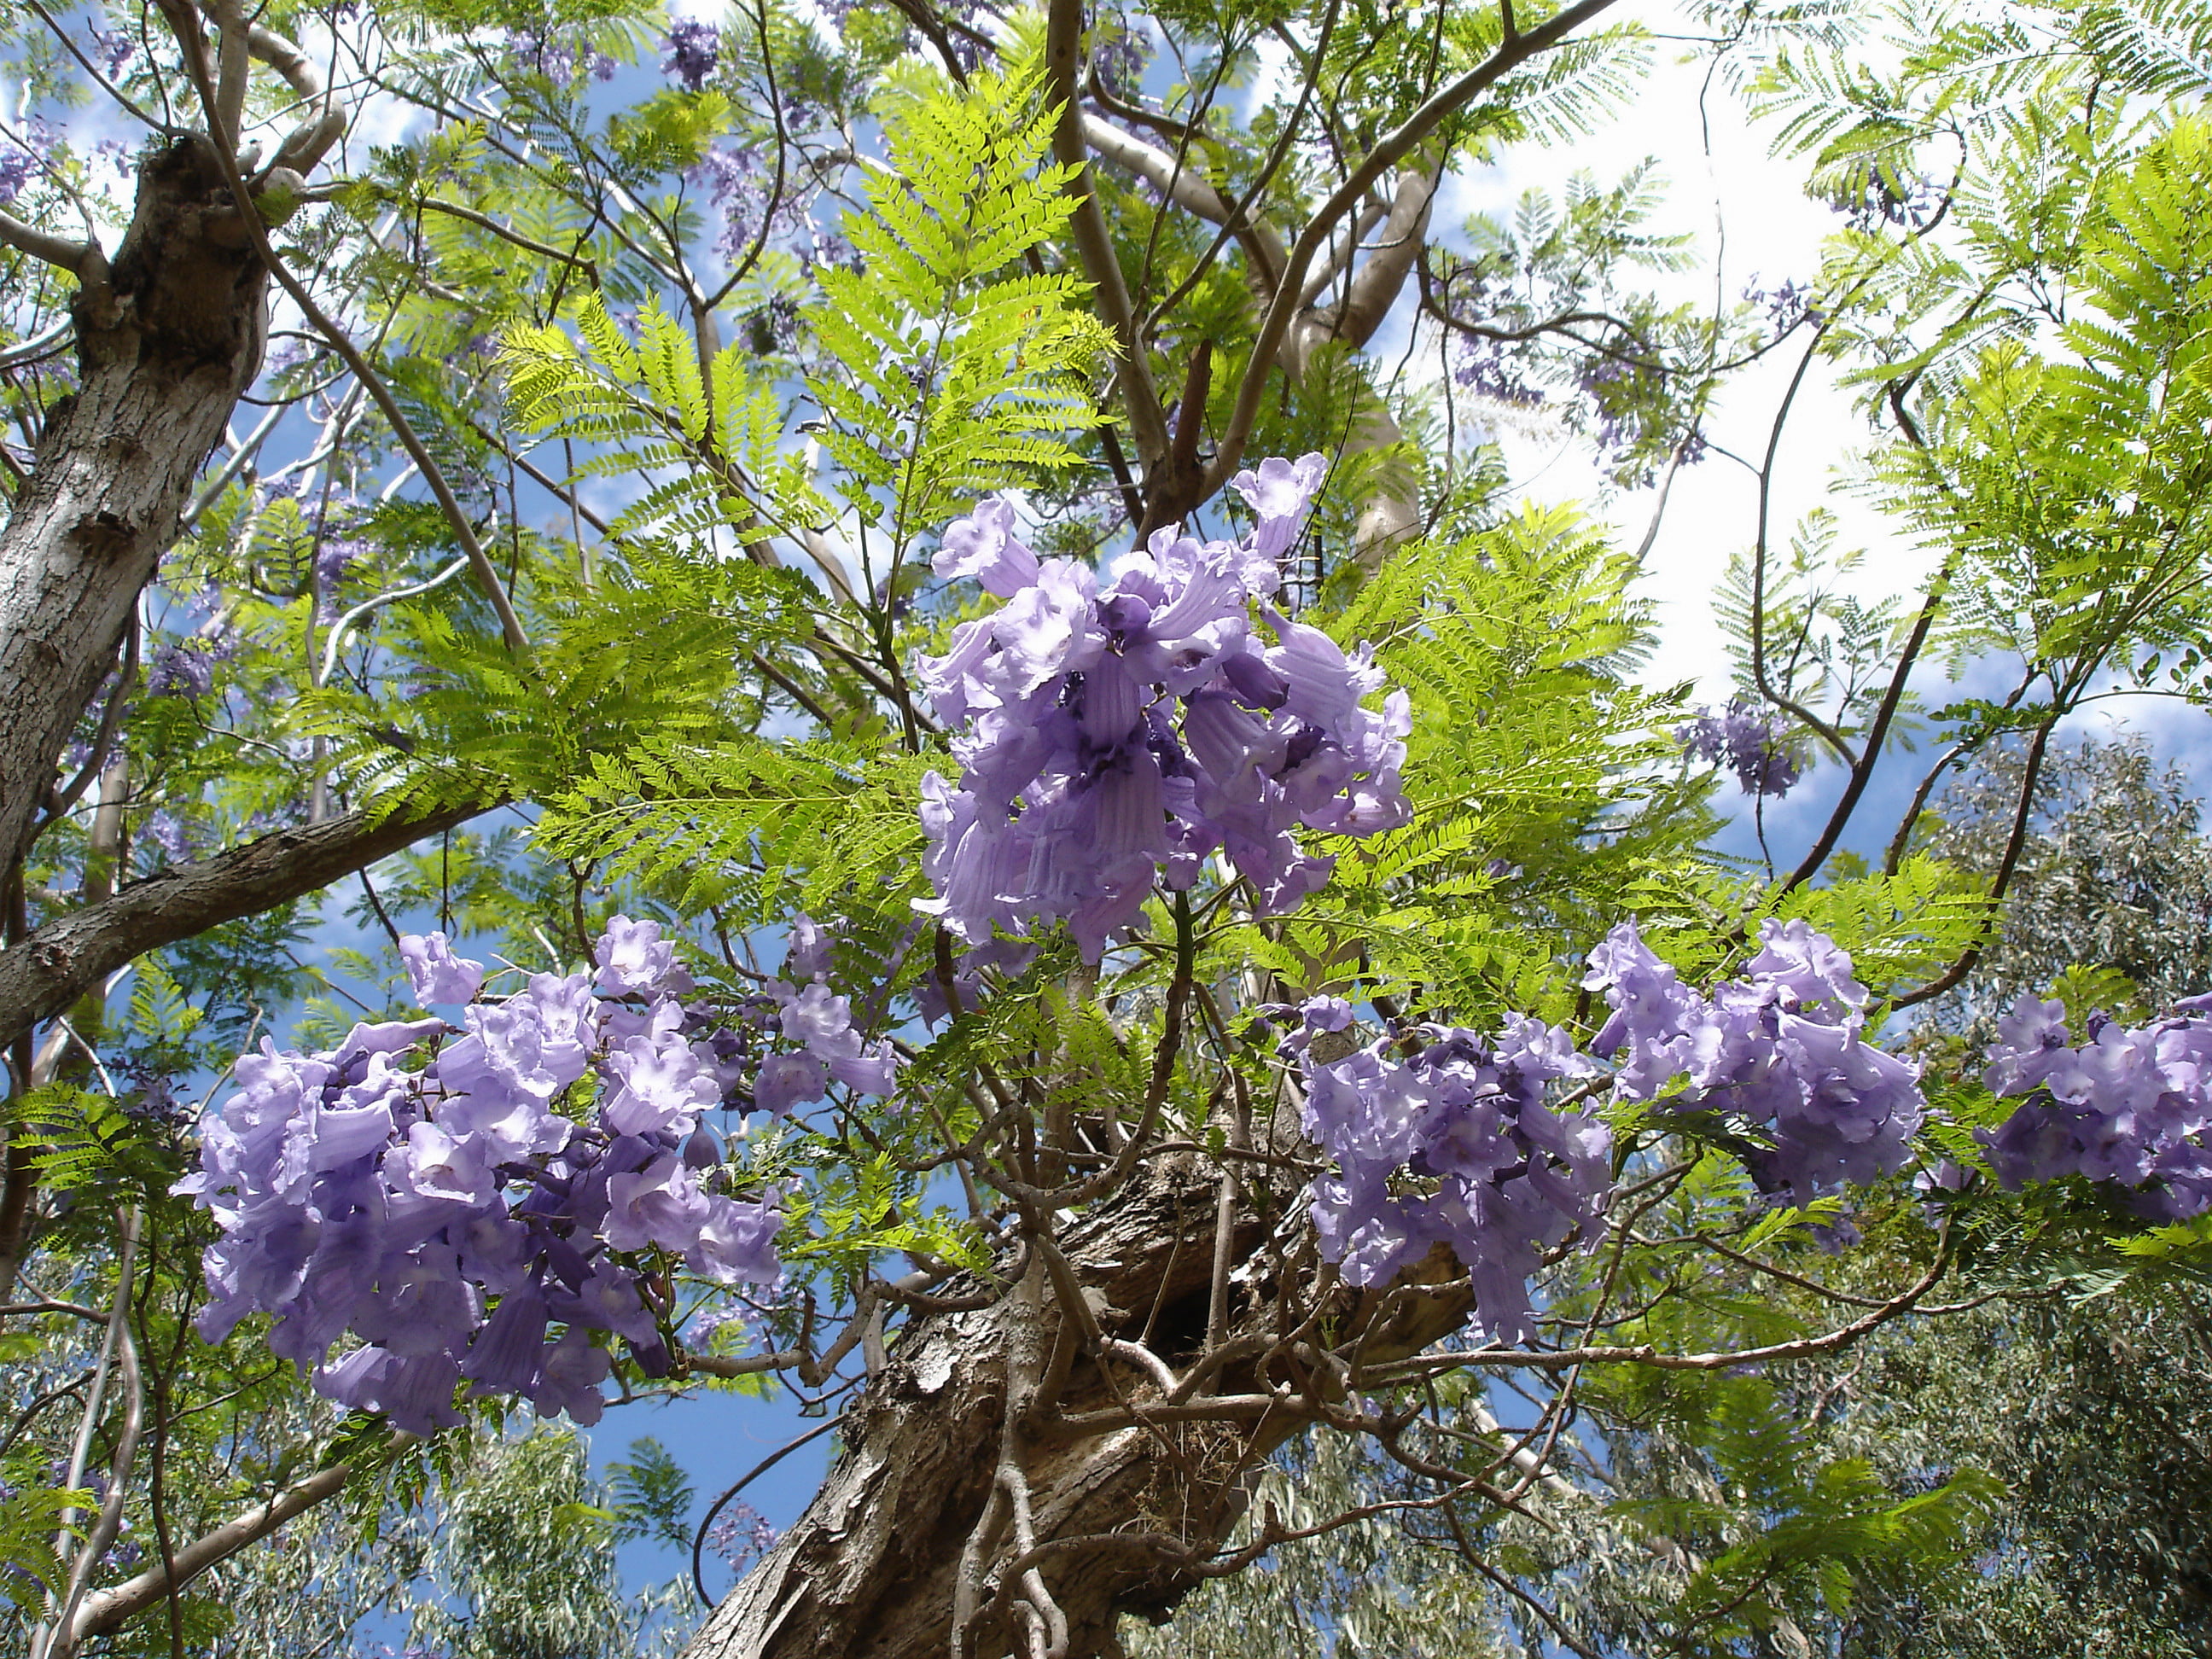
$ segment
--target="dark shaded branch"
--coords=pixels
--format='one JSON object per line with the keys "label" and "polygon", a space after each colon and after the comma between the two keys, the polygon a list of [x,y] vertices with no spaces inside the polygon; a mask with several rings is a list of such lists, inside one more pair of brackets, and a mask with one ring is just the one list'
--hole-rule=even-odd
{"label": "dark shaded branch", "polygon": [[1909,680],[1948,592],[1954,556],[1948,560],[1933,580],[1900,654],[1890,684],[1863,738],[1861,751],[1851,769],[1846,786],[1820,836],[1778,890],[1785,893],[1809,880],[1822,866],[1856,811],[1879,759]]}
{"label": "dark shaded branch", "polygon": [[1115,334],[1121,353],[1117,368],[1124,404],[1146,474],[1164,459],[1170,446],[1166,421],[1142,340],[1137,335],[1133,303],[1114,248],[1105,216],[1091,186],[1087,149],[1078,91],[1082,26],[1082,0],[1053,0],[1048,14],[1045,55],[1050,95],[1060,109],[1052,146],[1055,161],[1077,170],[1068,189],[1078,203],[1069,227],[1085,273],[1093,286],[1095,301]]}
{"label": "dark shaded branch", "polygon": [[[2026,842],[2036,797],[2036,790],[2049,739],[2058,717],[2055,714],[2036,728],[2025,758],[2021,792],[2011,830],[1988,896],[1993,913],[2007,893]],[[1893,1000],[1890,1006],[1893,1011],[1925,1002],[1957,987],[1979,960],[1985,947],[1989,929],[1996,924],[1992,913],[1981,936],[1956,958],[1946,971],[1927,985]]]}
{"label": "dark shaded branch", "polygon": [[479,800],[419,816],[403,814],[377,821],[359,811],[313,826],[284,830],[204,860],[170,867],[122,888],[112,898],[48,922],[0,954],[0,1044],[12,1041],[40,1022],[58,1014],[105,976],[148,951],[306,895],[402,849],[419,838],[452,828],[500,803]]}
{"label": "dark shaded branch", "polygon": [[507,228],[491,216],[465,206],[434,197],[423,197],[416,205],[471,223],[516,246],[556,263],[580,270],[594,289],[601,288],[600,274],[596,261],[580,252],[568,252]]}

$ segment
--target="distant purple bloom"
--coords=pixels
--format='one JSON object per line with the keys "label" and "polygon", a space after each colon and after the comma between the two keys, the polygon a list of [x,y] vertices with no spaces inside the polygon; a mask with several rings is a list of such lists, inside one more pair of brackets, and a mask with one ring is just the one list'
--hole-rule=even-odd
{"label": "distant purple bloom", "polygon": [[208,694],[213,686],[215,659],[198,640],[189,639],[179,641],[162,641],[155,647],[148,672],[145,689],[149,696],[195,698]]}
{"label": "distant purple bloom", "polygon": [[665,40],[669,51],[662,61],[662,71],[680,82],[687,91],[698,94],[715,70],[719,60],[719,33],[712,24],[697,19],[684,19],[673,23]]}
{"label": "distant purple bloom", "polygon": [[1813,289],[1808,285],[1790,280],[1770,290],[1763,287],[1755,280],[1744,289],[1744,302],[1765,312],[1772,331],[1778,336],[1785,335],[1804,322],[1819,322],[1821,314],[1811,305]]}
{"label": "distant purple bloom", "polygon": [[509,31],[507,39],[516,66],[542,75],[555,86],[564,89],[574,85],[584,72],[602,83],[613,78],[617,67],[613,58],[599,48],[550,38],[531,31]]}
{"label": "distant purple bloom", "polygon": [[773,1548],[778,1536],[777,1530],[750,1505],[740,1498],[725,1507],[707,1534],[707,1546],[726,1563],[732,1572],[743,1577],[751,1565]]}
{"label": "distant purple bloom", "polygon": [[13,204],[29,179],[52,155],[57,136],[42,118],[33,116],[27,124],[23,141],[0,141],[0,204]]}
{"label": "distant purple bloom", "polygon": [[[786,190],[780,198],[774,196],[775,171],[750,144],[731,149],[710,149],[686,175],[691,182],[704,188],[722,215],[723,227],[714,246],[724,258],[734,261],[744,257],[763,235],[811,241],[815,234],[805,198],[799,192]],[[771,333],[779,325],[770,318]]]}
{"label": "distant purple bloom", "polygon": [[1869,230],[1884,223],[1909,232],[1923,229],[1932,222],[1945,200],[1945,192],[1934,180],[1917,175],[1893,184],[1877,171],[1869,176],[1856,194],[1833,204],[1837,210],[1846,214],[1858,228]]}
{"label": "distant purple bloom", "polygon": [[1732,699],[1718,716],[1705,710],[1675,732],[1675,741],[1695,759],[1727,767],[1735,774],[1744,793],[1782,797],[1797,782],[1801,772],[1784,745],[1787,727],[1778,716],[1763,714],[1741,698]]}
{"label": "distant purple bloom", "polygon": [[1114,18],[1101,15],[1092,37],[1091,58],[1093,70],[1110,90],[1125,98],[1136,94],[1155,50],[1144,17]]}
{"label": "distant purple bloom", "polygon": [[195,854],[195,846],[182,819],[173,811],[157,810],[149,815],[142,830],[142,838],[161,852],[167,863],[179,864],[190,861]]}
{"label": "distant purple bloom", "polygon": [[371,550],[371,544],[358,536],[331,535],[320,541],[315,554],[315,572],[317,581],[326,599],[333,593],[351,568]]}
{"label": "distant purple bloom", "polygon": [[101,61],[103,69],[111,79],[117,76],[137,53],[137,43],[124,31],[104,31],[95,27],[89,30],[94,44],[94,55]]}
{"label": "distant purple bloom", "polygon": [[1517,407],[1534,407],[1545,402],[1545,393],[1524,377],[1522,357],[1505,343],[1482,337],[1462,337],[1456,341],[1452,372],[1455,381],[1481,398]]}

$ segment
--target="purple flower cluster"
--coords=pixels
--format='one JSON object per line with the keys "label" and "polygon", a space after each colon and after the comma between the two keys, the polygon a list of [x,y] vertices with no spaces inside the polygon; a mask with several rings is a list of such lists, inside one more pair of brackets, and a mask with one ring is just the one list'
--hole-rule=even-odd
{"label": "purple flower cluster", "polygon": [[[1865,989],[1852,978],[1848,956],[1802,921],[1768,921],[1744,976],[1701,995],[1646,947],[1633,924],[1622,924],[1590,955],[1584,988],[1604,992],[1612,1013],[1585,1053],[1565,1030],[1516,1015],[1494,1040],[1455,1027],[1401,1030],[1334,1060],[1315,1060],[1316,1034],[1349,1029],[1351,1005],[1328,996],[1307,1002],[1285,1050],[1299,1057],[1306,1084],[1304,1131],[1336,1166],[1312,1185],[1312,1210],[1322,1254],[1355,1286],[1384,1284],[1442,1242],[1471,1270],[1478,1321],[1494,1341],[1526,1341],[1533,1336],[1528,1281],[1548,1251],[1574,1237],[1591,1247],[1602,1237],[1612,1181],[1610,1131],[1591,1109],[1566,1109],[1610,1071],[1613,1097],[1698,1131],[1741,1159],[1763,1192],[1802,1205],[1844,1182],[1869,1183],[1904,1166],[1925,1110],[1914,1068],[1863,1040]],[[1553,1085],[1573,1086],[1568,1102],[1546,1103]]]}
{"label": "purple flower cluster", "polygon": [[[483,966],[454,955],[442,934],[404,939],[401,951],[416,997],[426,1006],[465,1005],[459,1029],[434,1018],[358,1026],[336,1050],[308,1054],[264,1047],[238,1060],[235,1091],[203,1122],[200,1170],[178,1185],[213,1213],[222,1232],[204,1261],[213,1298],[198,1322],[204,1336],[218,1341],[249,1313],[272,1313],[271,1351],[313,1371],[318,1391],[351,1407],[382,1411],[398,1428],[423,1435],[458,1420],[457,1389],[528,1397],[541,1413],[596,1420],[617,1336],[649,1376],[666,1370],[667,1275],[678,1267],[719,1285],[774,1285],[780,1208],[773,1194],[746,1202],[709,1189],[723,1154],[702,1115],[740,1095],[748,1073],[756,1104],[807,1097],[806,1080],[769,1085],[779,1059],[716,1030],[679,1000],[692,983],[655,924],[616,918],[597,947],[596,974],[538,975],[503,1000],[481,1000]],[[783,1032],[809,1046],[801,1066],[863,1064],[859,1038],[817,987],[784,1011]],[[349,1333],[360,1344],[333,1360],[332,1347]]]}
{"label": "purple flower cluster", "polygon": [[[988,946],[996,929],[1018,938],[1065,920],[1087,960],[1097,960],[1110,936],[1135,924],[1163,866],[1170,888],[1187,890],[1217,851],[1253,886],[1267,914],[1289,911],[1328,879],[1334,860],[1304,853],[1296,829],[1366,836],[1411,817],[1398,778],[1411,716],[1406,695],[1394,691],[1378,713],[1361,705],[1382,684],[1365,652],[1350,659],[1320,630],[1291,621],[1267,604],[1327,465],[1317,453],[1294,463],[1274,459],[1231,481],[1255,512],[1256,528],[1243,543],[1201,542],[1166,529],[1115,562],[1104,585],[1088,564],[1038,556],[1017,537],[1012,507],[994,497],[947,529],[933,567],[942,577],[973,577],[1005,604],[957,629],[947,653],[922,662],[917,678],[949,727],[963,770],[957,787],[932,772],[924,781],[925,867],[938,896],[919,903],[973,947]],[[1276,644],[1263,646],[1249,616],[1256,599]]]}
{"label": "purple flower cluster", "polygon": [[93,27],[88,31],[94,45],[94,55],[101,61],[106,74],[112,78],[118,77],[137,53],[137,44],[121,30],[109,32]]}
{"label": "purple flower cluster", "polygon": [[2185,1000],[2177,1017],[2136,1029],[2092,1014],[2085,1042],[2072,1045],[2061,1003],[2023,996],[1999,1026],[1984,1079],[1995,1095],[2027,1098],[2004,1125],[1979,1133],[1993,1170],[2008,1190],[2027,1182],[2075,1176],[2127,1188],[2139,1213],[2166,1221],[2187,1220],[2212,1208],[2212,995]]}
{"label": "purple flower cluster", "polygon": [[1852,978],[1849,956],[1804,922],[1767,921],[1744,977],[1718,985],[1709,997],[1687,986],[1645,945],[1633,923],[1620,925],[1589,957],[1584,988],[1603,992],[1613,1013],[1590,1046],[1593,1053],[1615,1057],[1614,1094],[1621,1101],[1651,1103],[1666,1115],[1705,1117],[1714,1139],[1740,1157],[1762,1191],[1801,1205],[1846,1182],[1867,1184],[1904,1166],[1926,1108],[1914,1066],[1867,1042],[1863,1029],[1866,989]]}
{"label": "purple flower cluster", "polygon": [[216,665],[228,660],[237,653],[237,637],[227,629],[215,634],[198,634],[157,643],[150,655],[144,690],[149,696],[197,698],[212,691]]}
{"label": "purple flower cluster", "polygon": [[[1528,1283],[1546,1251],[1577,1232],[1586,1247],[1601,1238],[1611,1180],[1609,1131],[1589,1110],[1554,1110],[1543,1098],[1550,1084],[1599,1072],[1564,1030],[1517,1017],[1493,1042],[1464,1029],[1425,1028],[1432,1041],[1407,1059],[1389,1037],[1327,1064],[1306,1061],[1305,1133],[1334,1159],[1337,1171],[1314,1182],[1311,1205],[1322,1252],[1353,1285],[1382,1285],[1443,1242],[1471,1272],[1478,1321],[1493,1341],[1533,1340]],[[1304,1045],[1316,1030],[1342,1030],[1352,1012],[1340,999],[1318,999],[1305,1006]]]}
{"label": "purple flower cluster", "polygon": [[1786,727],[1778,717],[1759,712],[1741,698],[1732,699],[1718,716],[1701,708],[1697,718],[1677,730],[1674,740],[1696,760],[1729,767],[1734,772],[1744,793],[1784,797],[1799,779],[1800,770],[1784,745]]}
{"label": "purple flower cluster", "polygon": [[691,183],[705,189],[721,215],[722,226],[714,245],[720,255],[734,264],[749,254],[757,240],[775,239],[807,264],[844,263],[850,247],[842,237],[826,232],[815,222],[804,193],[787,189],[776,195],[775,168],[750,143],[730,149],[709,149],[685,175]]}
{"label": "purple flower cluster", "polygon": [[1916,175],[1893,182],[1877,171],[1867,178],[1856,193],[1847,193],[1831,203],[1835,210],[1847,215],[1854,228],[1869,232],[1885,223],[1911,233],[1921,230],[1931,224],[1946,203],[1946,193],[1933,179]]}
{"label": "purple flower cluster", "polygon": [[783,1037],[798,1048],[764,1058],[753,1086],[755,1104],[781,1115],[802,1102],[822,1099],[833,1079],[860,1095],[888,1097],[895,1089],[897,1058],[888,1040],[866,1044],[854,1025],[850,999],[834,994],[828,983],[830,943],[823,930],[802,914],[793,919],[785,971],[804,985],[773,980],[767,988],[767,996],[775,1011],[770,1018]]}
{"label": "purple flower cluster", "polygon": [[567,90],[575,86],[585,71],[597,82],[611,81],[617,68],[613,57],[592,44],[551,38],[532,30],[507,31],[511,67],[518,72],[539,74],[558,89]]}
{"label": "purple flower cluster", "polygon": [[1764,287],[1755,279],[1743,290],[1744,303],[1764,311],[1777,337],[1787,335],[1803,322],[1820,323],[1823,314],[1812,305],[1813,290],[1809,285],[1788,279],[1771,290]]}
{"label": "purple flower cluster", "polygon": [[1526,378],[1523,356],[1503,342],[1485,337],[1462,336],[1456,342],[1452,371],[1455,382],[1482,398],[1519,407],[1532,408],[1545,403],[1545,393]]}
{"label": "purple flower cluster", "polygon": [[739,1498],[727,1506],[707,1534],[706,1547],[727,1564],[732,1572],[741,1577],[773,1548],[779,1534],[776,1528],[750,1504]]}
{"label": "purple flower cluster", "polygon": [[39,157],[31,150],[18,143],[9,143],[0,153],[0,206],[13,205],[33,175],[39,168]]}
{"label": "purple flower cluster", "polygon": [[713,24],[696,19],[684,19],[672,23],[666,37],[667,54],[660,63],[663,72],[679,82],[688,92],[699,93],[719,64],[719,33]]}

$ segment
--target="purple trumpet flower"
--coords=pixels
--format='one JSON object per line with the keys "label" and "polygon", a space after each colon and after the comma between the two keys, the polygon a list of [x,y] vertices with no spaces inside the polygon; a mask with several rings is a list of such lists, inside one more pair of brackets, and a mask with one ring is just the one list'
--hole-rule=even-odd
{"label": "purple trumpet flower", "polygon": [[957,784],[933,774],[924,781],[925,866],[936,894],[916,908],[938,916],[974,951],[1066,922],[1088,961],[1137,922],[1158,880],[1185,890],[1217,852],[1253,886],[1266,913],[1288,911],[1327,880],[1333,860],[1304,852],[1300,829],[1364,837],[1408,822],[1412,811],[1398,785],[1411,712],[1403,693],[1390,693],[1379,711],[1364,706],[1382,684],[1370,661],[1267,605],[1280,584],[1277,563],[1294,541],[1327,466],[1321,455],[1270,460],[1231,481],[1256,514],[1256,528],[1243,543],[1203,543],[1168,529],[1115,561],[1103,585],[1088,565],[1039,558],[1019,538],[1012,505],[994,498],[947,529],[934,567],[941,576],[973,578],[1005,604],[956,631],[947,653],[921,664],[918,680],[956,736]]}

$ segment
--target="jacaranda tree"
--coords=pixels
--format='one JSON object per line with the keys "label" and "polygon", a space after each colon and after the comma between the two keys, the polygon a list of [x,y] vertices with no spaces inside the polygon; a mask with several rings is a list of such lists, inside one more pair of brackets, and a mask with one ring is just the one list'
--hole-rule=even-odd
{"label": "jacaranda tree", "polygon": [[[2006,1489],[1969,1460],[1908,1469],[1813,1432],[1835,1397],[1805,1377],[1899,1328],[2191,1271],[2212,1239],[2212,1012],[2077,957],[1959,1036],[1944,1019],[2005,929],[2062,721],[2117,690],[2205,696],[2212,36],[2185,6],[1690,5],[1666,20],[1579,5],[773,6],[675,18],[618,0],[46,8],[7,18],[4,528],[0,528],[0,997],[11,1079],[0,1234],[14,1414],[1,1448],[8,1595],[33,1653],[246,1651],[288,1601],[265,1563],[307,1537],[435,1585],[449,1568],[390,1543],[404,1511],[439,1505],[492,1556],[414,1628],[455,1651],[604,1651],[610,1539],[679,1527],[682,1448],[633,1463],[617,1508],[591,1502],[568,1440],[504,1431],[682,1390],[790,1389],[838,1435],[822,1491],[780,1538],[723,1539],[745,1572],[693,1638],[698,1656],[1106,1654],[1201,1586],[1313,1537],[1449,1539],[1467,1642],[1630,1653],[1846,1650],[1854,1590],[1970,1575]],[[1682,234],[1625,118],[1662,41],[1749,104],[1839,219],[1816,272],[1747,290]],[[1720,464],[1759,483],[1717,608],[1735,652],[1725,707],[1638,681],[1653,620],[1598,508]],[[1862,400],[1858,483],[1930,574],[1869,598],[1824,514],[1787,532],[1768,507],[1802,387],[1817,379]],[[1441,222],[1459,182],[1540,146],[1608,143],[1609,164],[1504,216]],[[1603,501],[1528,498],[1494,433],[1539,421],[1596,460]],[[1788,388],[1740,459],[1714,413],[1743,369],[1779,361]],[[1958,775],[2011,790],[1970,849],[1939,816]],[[1764,860],[1717,851],[1714,790],[1751,816]],[[398,1605],[335,1571],[331,1597]]]}

